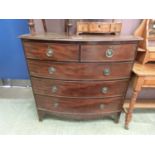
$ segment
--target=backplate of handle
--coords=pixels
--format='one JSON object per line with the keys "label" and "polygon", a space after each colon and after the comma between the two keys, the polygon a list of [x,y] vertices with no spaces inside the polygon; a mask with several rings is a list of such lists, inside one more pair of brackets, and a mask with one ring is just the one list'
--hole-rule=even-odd
{"label": "backplate of handle", "polygon": [[107,58],[111,58],[112,57],[114,52],[112,48],[110,48],[106,50],[106,56]]}
{"label": "backplate of handle", "polygon": [[105,68],[103,71],[103,74],[106,76],[110,75],[110,69],[109,68]]}
{"label": "backplate of handle", "polygon": [[100,104],[99,107],[101,110],[105,108],[105,105],[104,104]]}
{"label": "backplate of handle", "polygon": [[47,57],[52,57],[54,53],[54,51],[50,48],[48,48],[46,52]]}
{"label": "backplate of handle", "polygon": [[53,105],[54,108],[56,108],[60,105],[59,104],[58,102],[54,102]]}
{"label": "backplate of handle", "polygon": [[105,94],[108,92],[108,87],[102,87],[101,91],[104,95]]}
{"label": "backplate of handle", "polygon": [[58,91],[58,87],[56,86],[52,86],[51,91],[52,89],[52,93],[56,93]]}
{"label": "backplate of handle", "polygon": [[57,70],[53,67],[49,67],[48,70],[49,74],[52,74]]}

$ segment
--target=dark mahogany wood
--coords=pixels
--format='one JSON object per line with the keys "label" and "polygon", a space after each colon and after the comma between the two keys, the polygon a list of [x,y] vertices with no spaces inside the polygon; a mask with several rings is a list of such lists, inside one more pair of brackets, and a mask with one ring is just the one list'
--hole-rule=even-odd
{"label": "dark mahogany wood", "polygon": [[56,117],[61,119],[74,120],[87,120],[98,119],[102,119],[106,117],[111,118],[109,119],[114,120],[115,123],[118,123],[120,116],[121,113],[123,109],[116,111],[112,111],[108,113],[104,112],[92,113],[77,113],[71,112],[69,113],[65,112],[53,111],[46,109],[47,110],[43,109],[39,109],[38,107],[38,113],[39,121],[42,121],[47,114],[53,117],[54,118]]}
{"label": "dark mahogany wood", "polygon": [[[77,35],[72,36],[53,34],[49,33],[37,34],[33,33],[32,35],[23,35],[21,36],[32,84],[32,87],[35,98],[38,115],[40,121],[47,114],[63,118],[80,119],[92,119],[100,118],[107,115],[112,116],[116,116],[115,122],[118,122],[121,113],[123,109],[123,104],[135,56],[137,43],[141,38],[132,36],[106,35],[94,35],[96,36],[84,35],[81,36]],[[106,54],[107,49],[112,49],[112,56],[108,58]]]}
{"label": "dark mahogany wood", "polygon": [[67,44],[70,43],[78,44],[76,43],[93,44],[98,44],[102,43],[107,44],[115,44],[122,43],[120,44],[129,43],[138,43],[139,40],[143,40],[142,39],[141,37],[137,37],[132,35],[69,35],[69,36],[65,34],[47,33],[43,33],[39,34],[28,34],[20,36],[20,37],[22,40],[35,41],[39,42],[41,41],[45,42],[50,41],[48,42],[67,43]]}
{"label": "dark mahogany wood", "polygon": [[[46,60],[63,61],[78,61],[79,59],[79,46],[75,44],[76,45],[70,44],[72,45],[62,44],[47,43],[29,42],[23,42],[24,47],[26,56],[28,58],[35,59]],[[52,55],[50,56],[49,57],[47,53],[49,49],[52,50]]]}
{"label": "dark mahogany wood", "polygon": [[[128,84],[128,79],[123,80],[107,81],[63,81],[55,80],[35,78],[33,77],[31,78],[34,91],[34,93],[44,95],[54,96],[61,97],[77,97],[90,98],[109,97],[120,96],[124,96],[125,91]],[[51,91],[53,87],[57,87],[57,91],[55,92]],[[106,92],[102,92],[102,88],[105,88],[105,86],[108,90]]]}
{"label": "dark mahogany wood", "polygon": [[48,111],[57,113],[58,116],[62,116],[67,115],[71,117],[72,118],[78,118],[83,119],[86,117],[93,118],[101,115],[106,114],[116,113],[122,111],[122,104],[123,98],[121,97],[112,98],[102,99],[76,99],[62,98],[48,97],[50,96],[35,95],[37,104],[38,105],[38,109],[46,112]]}
{"label": "dark mahogany wood", "polygon": [[[107,80],[114,79],[129,78],[130,76],[130,72],[132,67],[132,63],[131,62],[121,63],[97,63],[58,63],[47,61],[28,60],[28,64],[30,72],[31,75],[34,76],[39,77],[43,77],[55,79],[72,80]],[[51,74],[49,73],[49,69],[50,67],[54,67],[55,69],[55,71]],[[104,70],[107,69],[110,71],[110,75],[104,75]]]}
{"label": "dark mahogany wood", "polygon": [[[82,45],[81,48],[81,61],[84,62],[102,62],[119,61],[130,61],[134,60],[135,56],[135,52],[137,45],[135,44],[119,44],[117,45]],[[106,54],[106,53],[108,49],[112,49],[113,53],[111,57],[107,57]]]}

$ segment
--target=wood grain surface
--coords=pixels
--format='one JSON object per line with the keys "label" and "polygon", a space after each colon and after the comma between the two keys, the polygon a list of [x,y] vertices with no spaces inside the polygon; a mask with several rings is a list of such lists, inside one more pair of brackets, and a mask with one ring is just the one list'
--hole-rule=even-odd
{"label": "wood grain surface", "polygon": [[[81,61],[84,62],[104,62],[121,61],[133,61],[135,57],[136,44],[120,44],[116,45],[82,45],[81,48]],[[107,53],[109,49],[113,52],[111,57],[107,57]]]}
{"label": "wood grain surface", "polygon": [[52,112],[55,111],[55,112],[59,112],[60,114],[67,113],[73,114],[75,113],[80,115],[81,114],[89,114],[94,115],[92,114],[108,113],[117,112],[122,110],[122,98],[117,98],[99,99],[75,99],[57,98],[47,96],[35,95],[36,96],[36,100],[39,109],[48,110]]}
{"label": "wood grain surface", "polygon": [[[130,76],[131,71],[132,67],[132,62],[120,63],[63,63],[46,61],[28,60],[28,64],[31,77],[32,76],[47,78],[57,79],[70,80],[107,80],[116,79],[129,78]],[[51,67],[54,68],[55,71],[51,74],[50,75],[49,70]],[[110,74],[108,75],[104,75],[104,71],[108,69],[110,72]]]}
{"label": "wood grain surface", "polygon": [[[128,79],[123,80],[107,81],[64,81],[39,78],[35,78],[33,77],[31,78],[34,91],[34,93],[39,94],[52,96],[75,97],[84,97],[91,98],[106,97],[119,96],[123,96],[125,92],[126,88],[128,84]],[[52,89],[53,87],[57,87],[57,90],[53,92]],[[101,90],[105,88],[108,90],[104,91],[103,91]]]}
{"label": "wood grain surface", "polygon": [[[23,43],[25,49],[26,57],[28,58],[35,59],[46,60],[63,61],[78,61],[79,59],[79,46],[75,44],[75,45],[57,44],[51,43],[47,43],[29,42],[23,42]],[[52,52],[51,56],[48,56],[48,50],[51,50]]]}

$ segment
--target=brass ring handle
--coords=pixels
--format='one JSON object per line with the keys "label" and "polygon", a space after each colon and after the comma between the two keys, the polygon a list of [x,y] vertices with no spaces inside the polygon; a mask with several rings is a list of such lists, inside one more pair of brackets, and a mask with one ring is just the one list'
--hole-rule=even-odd
{"label": "brass ring handle", "polygon": [[52,92],[52,93],[56,93],[58,90],[57,86],[52,86],[52,90],[51,88]]}
{"label": "brass ring handle", "polygon": [[50,48],[48,48],[46,53],[47,57],[52,57],[54,53],[54,51]]}
{"label": "brass ring handle", "polygon": [[110,48],[106,50],[106,56],[107,58],[111,58],[113,55],[113,50],[114,49]]}
{"label": "brass ring handle", "polygon": [[103,74],[106,76],[110,75],[110,69],[109,68],[105,68],[103,71]]}
{"label": "brass ring handle", "polygon": [[101,90],[102,93],[105,94],[108,92],[108,87],[103,87]]}
{"label": "brass ring handle", "polygon": [[105,105],[104,104],[100,104],[100,109],[104,109],[105,107]]}
{"label": "brass ring handle", "polygon": [[48,72],[50,73],[48,74],[52,74],[57,70],[53,67],[49,67]]}
{"label": "brass ring handle", "polygon": [[59,104],[58,102],[54,102],[53,105],[54,108],[56,108],[60,105]]}

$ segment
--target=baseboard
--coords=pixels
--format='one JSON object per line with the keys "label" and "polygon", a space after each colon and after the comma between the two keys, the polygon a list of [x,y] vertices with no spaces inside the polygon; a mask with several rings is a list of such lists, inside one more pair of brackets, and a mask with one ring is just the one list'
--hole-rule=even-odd
{"label": "baseboard", "polygon": [[6,79],[4,80],[0,80],[0,86],[3,87],[15,87],[13,86],[20,87],[31,87],[31,83],[30,80],[14,80]]}

